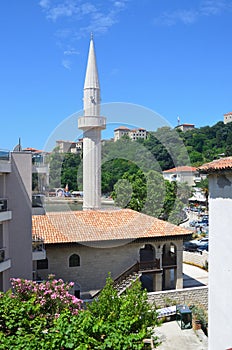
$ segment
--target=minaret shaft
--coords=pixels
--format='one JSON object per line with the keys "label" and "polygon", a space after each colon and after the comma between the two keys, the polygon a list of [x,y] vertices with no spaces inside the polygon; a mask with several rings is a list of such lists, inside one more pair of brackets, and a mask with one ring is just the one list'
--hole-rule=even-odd
{"label": "minaret shaft", "polygon": [[105,128],[106,122],[106,118],[100,116],[100,88],[95,54],[93,40],[91,37],[86,74],[84,88],[84,95],[83,99],[84,109],[84,115],[78,119],[78,128],[84,130],[83,139],[83,209],[86,210],[100,209],[101,205],[101,130]]}

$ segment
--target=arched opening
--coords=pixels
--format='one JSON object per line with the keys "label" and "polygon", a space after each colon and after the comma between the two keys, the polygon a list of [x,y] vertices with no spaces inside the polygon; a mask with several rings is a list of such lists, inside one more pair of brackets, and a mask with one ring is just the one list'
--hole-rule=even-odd
{"label": "arched opening", "polygon": [[176,281],[177,275],[176,277],[177,265],[177,248],[175,244],[171,242],[169,243],[164,244],[162,254],[162,264],[163,272],[162,285],[162,289],[165,290],[175,289],[176,287]]}
{"label": "arched opening", "polygon": [[[151,262],[155,260],[156,252],[155,253],[155,248],[150,244],[145,244],[143,248],[141,248],[139,253],[140,257],[140,262]],[[148,289],[147,290],[148,292],[152,292],[153,290],[153,273],[143,273],[141,277],[140,276],[140,280],[142,284],[142,288]]]}
{"label": "arched opening", "polygon": [[72,254],[69,258],[69,267],[73,267],[80,266],[80,258],[78,254]]}
{"label": "arched opening", "polygon": [[150,244],[145,244],[143,248],[140,249],[140,262],[151,261],[153,261],[155,258],[155,248]]}

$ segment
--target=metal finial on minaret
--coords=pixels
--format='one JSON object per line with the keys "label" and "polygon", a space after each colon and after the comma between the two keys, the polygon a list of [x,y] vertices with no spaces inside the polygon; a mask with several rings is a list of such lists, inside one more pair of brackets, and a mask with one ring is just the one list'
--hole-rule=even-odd
{"label": "metal finial on minaret", "polygon": [[91,33],[90,45],[84,85],[84,92],[83,103],[84,115],[78,119],[78,128],[84,130],[83,139],[83,210],[94,209],[100,209],[101,205],[101,130],[105,129],[106,125],[106,118],[100,116],[100,90],[94,45],[93,38]]}
{"label": "metal finial on minaret", "polygon": [[93,32],[91,32],[90,36],[90,40],[93,40]]}

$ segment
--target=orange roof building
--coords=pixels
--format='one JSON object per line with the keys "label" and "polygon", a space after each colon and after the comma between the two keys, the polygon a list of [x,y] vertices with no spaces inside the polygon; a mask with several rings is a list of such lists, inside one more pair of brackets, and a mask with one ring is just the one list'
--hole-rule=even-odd
{"label": "orange roof building", "polygon": [[175,181],[183,183],[187,183],[189,186],[193,186],[197,183],[196,182],[200,181],[200,177],[196,167],[188,166],[181,166],[173,168],[163,171],[163,176],[165,180],[171,181]]}
{"label": "orange roof building", "polygon": [[[80,285],[81,297],[91,297],[104,286],[106,277],[110,271],[113,280],[123,276],[128,276],[128,271],[136,269],[139,277],[149,272],[152,277],[147,288],[151,291],[174,288],[182,288],[183,284],[182,271],[183,240],[191,239],[192,231],[183,228],[144,214],[128,209],[114,210],[100,210],[53,212],[48,212],[44,215],[34,215],[32,219],[33,235],[42,238],[45,244],[46,254],[46,259],[37,261],[37,278],[46,279],[48,274],[52,273],[66,281],[73,281]],[[173,281],[170,277],[173,269]],[[141,271],[138,266],[143,266]]]}
{"label": "orange roof building", "polygon": [[108,241],[146,239],[160,240],[162,238],[171,238],[180,237],[182,238],[192,233],[185,229],[162,220],[128,209],[122,209],[120,210],[77,211],[57,212],[49,212],[45,215],[37,215],[33,216],[33,234],[43,238],[45,244],[70,243],[80,243]]}

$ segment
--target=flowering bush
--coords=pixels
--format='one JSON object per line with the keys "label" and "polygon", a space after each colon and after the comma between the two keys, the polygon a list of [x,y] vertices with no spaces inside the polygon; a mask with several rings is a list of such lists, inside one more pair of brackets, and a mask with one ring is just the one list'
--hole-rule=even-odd
{"label": "flowering bush", "polygon": [[82,301],[69,293],[70,289],[74,286],[74,282],[67,283],[63,283],[65,282],[61,279],[56,280],[54,275],[49,275],[48,280],[40,283],[34,281],[22,279],[16,278],[18,279],[12,278],[11,280],[13,291],[12,297],[17,298],[22,301],[26,301],[32,298],[36,299],[35,300],[35,304],[39,304],[41,306],[40,311],[43,315],[47,315],[51,318],[54,317],[58,317],[63,309],[68,308],[73,315],[78,313],[81,305]]}
{"label": "flowering bush", "polygon": [[73,284],[67,284],[60,280],[56,280],[53,276],[49,276],[49,280],[40,284],[28,280],[12,279],[13,292],[0,293],[0,350],[53,350],[66,350],[70,349],[77,350],[127,350],[145,350],[143,339],[151,335],[151,327],[158,324],[155,312],[150,312],[150,306],[147,301],[147,294],[141,287],[140,283],[134,283],[126,293],[119,297],[113,285],[113,280],[109,277],[104,288],[100,294],[99,298],[80,310],[81,301],[70,294],[69,291]]}

